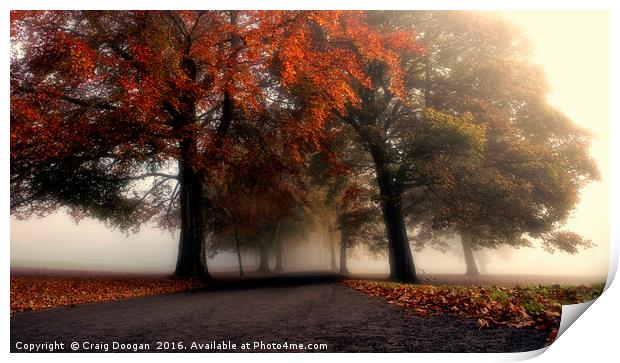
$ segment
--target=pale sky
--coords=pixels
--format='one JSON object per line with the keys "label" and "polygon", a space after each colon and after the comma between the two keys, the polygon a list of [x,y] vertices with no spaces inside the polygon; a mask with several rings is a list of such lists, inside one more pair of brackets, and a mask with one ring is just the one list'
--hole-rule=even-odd
{"label": "pale sky", "polygon": [[[580,203],[566,228],[593,240],[598,246],[574,256],[558,253],[550,255],[539,249],[522,249],[514,251],[508,258],[498,259],[485,265],[488,273],[568,274],[573,275],[603,275],[607,273],[609,253],[609,89],[609,18],[606,12],[501,12],[502,16],[517,24],[533,42],[536,62],[544,68],[551,85],[550,102],[595,135],[590,152],[597,161],[602,177],[601,182],[596,182],[583,189]],[[11,220],[11,265],[133,271],[169,272],[174,268],[178,237],[146,227],[138,234],[125,235],[108,229],[96,221],[83,220],[78,226],[65,215],[58,213],[45,218],[26,221]],[[416,263],[425,272],[464,272],[463,259],[430,251],[413,255]],[[352,272],[361,268],[386,269],[385,262],[374,263],[364,260],[359,262],[351,261]],[[234,263],[232,259],[226,258],[215,262],[216,267]]]}

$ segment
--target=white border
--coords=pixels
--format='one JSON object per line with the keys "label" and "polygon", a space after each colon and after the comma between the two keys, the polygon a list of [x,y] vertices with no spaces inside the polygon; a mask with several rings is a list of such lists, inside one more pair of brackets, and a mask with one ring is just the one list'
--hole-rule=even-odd
{"label": "white border", "polygon": [[[468,1],[443,0],[389,1],[317,0],[309,2],[295,0],[279,1],[259,1],[228,0],[224,2],[187,0],[179,3],[173,2],[92,0],[87,2],[75,0],[58,1],[38,0],[18,0],[2,4],[1,24],[5,38],[5,53],[1,61],[4,74],[1,85],[5,95],[1,100],[5,118],[0,127],[3,140],[0,153],[7,162],[2,165],[2,183],[4,190],[0,197],[6,212],[2,225],[4,233],[3,263],[6,274],[2,280],[2,303],[6,311],[1,316],[3,329],[0,343],[4,352],[8,355],[9,327],[9,284],[10,228],[8,208],[9,184],[8,156],[9,152],[9,86],[8,82],[9,58],[9,9],[172,9],[176,8],[193,9],[418,9],[546,10],[609,10],[611,18],[611,110],[611,138],[617,139],[619,116],[617,103],[619,79],[617,65],[620,61],[618,57],[619,34],[617,2],[611,0],[567,1],[557,2],[537,0],[507,1],[488,0]],[[541,361],[612,360],[603,358],[616,356],[618,316],[615,311],[619,298],[617,283],[611,284],[618,266],[618,247],[619,239],[617,223],[612,223],[610,238],[611,250],[608,289],[576,323],[543,354],[536,358]],[[292,359],[303,362],[319,359],[331,361],[346,359],[373,362],[390,358],[399,361],[456,361],[463,362],[512,361],[532,358],[541,351],[516,354],[418,354],[414,356],[403,354],[349,354],[345,355],[329,354],[312,355],[308,354],[276,354],[272,355],[258,354],[236,354],[182,355],[182,359],[205,361],[245,360],[255,362],[288,362]],[[29,361],[36,359],[59,361],[108,361],[110,356],[90,354],[87,358],[79,355],[24,355],[12,354],[9,358],[16,361]],[[611,142],[611,185],[618,185],[618,143]],[[122,360],[147,359],[162,362],[168,361],[171,357],[166,354],[144,355],[137,356],[124,354],[113,358]],[[618,221],[618,190],[611,188],[611,221]]]}

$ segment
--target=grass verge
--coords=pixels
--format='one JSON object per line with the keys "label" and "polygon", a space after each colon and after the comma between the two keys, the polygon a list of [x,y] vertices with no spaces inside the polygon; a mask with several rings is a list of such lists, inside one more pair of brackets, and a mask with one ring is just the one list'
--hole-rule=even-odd
{"label": "grass verge", "polygon": [[547,345],[555,340],[559,327],[562,305],[581,303],[597,298],[603,291],[604,283],[575,286],[552,285],[544,286],[477,286],[447,285],[438,286],[428,285],[417,285],[371,280],[348,279],[343,281],[345,285],[369,295],[384,298],[388,303],[403,306],[408,312],[418,315],[429,315],[447,313],[468,317],[478,318],[478,324],[480,329],[503,325],[519,328],[534,328],[547,332]]}

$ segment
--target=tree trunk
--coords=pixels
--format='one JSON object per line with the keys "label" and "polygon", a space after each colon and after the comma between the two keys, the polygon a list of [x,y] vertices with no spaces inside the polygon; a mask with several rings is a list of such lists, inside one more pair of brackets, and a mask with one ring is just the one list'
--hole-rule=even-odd
{"label": "tree trunk", "polygon": [[[179,92],[178,99],[180,103],[178,110],[174,107],[169,108],[173,118],[172,122],[173,128],[177,135],[183,137],[180,143],[180,157],[178,163],[179,168],[178,175],[181,220],[180,227],[179,250],[175,272],[175,276],[182,278],[196,277],[205,280],[210,280],[206,262],[204,239],[205,237],[203,183],[201,175],[192,167],[191,162],[198,154],[198,147],[195,135],[184,135],[182,131],[187,125],[196,125],[196,100],[194,96],[186,92]],[[195,60],[190,55],[191,41],[187,38],[186,52],[180,63],[181,68],[188,79],[197,81],[197,66]]]}
{"label": "tree trunk", "polygon": [[275,271],[279,272],[284,271],[283,260],[283,245],[280,236],[280,230],[281,220],[278,220],[276,227],[275,235],[274,240],[276,248],[276,263],[274,271]]}
{"label": "tree trunk", "polygon": [[467,269],[465,275],[478,275],[480,274],[476,264],[471,243],[471,237],[467,233],[461,232],[460,237],[462,244],[464,252],[465,260]]}
{"label": "tree trunk", "polygon": [[179,160],[179,174],[180,208],[181,220],[178,258],[175,272],[175,276],[182,278],[189,278],[196,277],[206,280],[210,279],[204,255],[204,228],[203,207],[202,182],[198,174],[185,161]]}
{"label": "tree trunk", "polygon": [[345,232],[341,230],[341,236],[340,257],[340,262],[339,273],[344,275],[349,274],[349,272],[347,266],[347,257],[348,239]]}
{"label": "tree trunk", "polygon": [[403,215],[402,214],[400,202],[390,198],[384,202],[383,213],[386,226],[386,231],[388,235],[390,258],[390,278],[397,281],[403,282],[418,283],[418,281],[406,231]]}
{"label": "tree trunk", "polygon": [[240,249],[240,244],[238,234],[237,226],[235,221],[234,220],[233,224],[235,236],[237,255],[239,272],[240,276],[244,276],[243,266],[242,261]]}
{"label": "tree trunk", "polygon": [[258,269],[259,272],[269,272],[269,249],[265,241],[262,241],[260,247],[260,261]]}
{"label": "tree trunk", "polygon": [[331,271],[337,271],[336,253],[334,240],[330,230],[328,230],[329,236],[330,256]]}
{"label": "tree trunk", "polygon": [[401,207],[402,203],[402,197],[399,189],[395,184],[395,180],[392,172],[388,170],[383,157],[376,155],[376,153],[372,153],[376,168],[377,177],[382,203],[382,210],[388,238],[389,248],[390,274],[390,279],[402,282],[414,283],[418,283],[416,272],[409,243]]}

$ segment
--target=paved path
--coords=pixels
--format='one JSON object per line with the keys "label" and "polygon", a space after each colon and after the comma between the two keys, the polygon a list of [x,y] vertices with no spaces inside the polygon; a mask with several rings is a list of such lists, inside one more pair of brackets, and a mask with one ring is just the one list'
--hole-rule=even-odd
{"label": "paved path", "polygon": [[[202,352],[311,351],[294,344],[327,344],[327,350],[317,345],[318,351],[339,352],[491,352],[524,351],[538,349],[544,345],[545,335],[537,330],[504,327],[479,330],[475,319],[468,319],[447,315],[428,317],[408,317],[400,307],[387,304],[380,299],[370,297],[341,285],[331,277],[297,277],[274,278],[203,290],[42,310],[15,314],[11,319],[11,352],[17,352],[26,344],[63,343],[63,351],[71,351],[70,343],[77,342],[81,351],[159,351],[174,351],[180,341],[184,352]],[[235,347],[213,346],[213,341],[234,343]],[[271,343],[281,344],[280,349],[269,349]],[[262,341],[266,345],[254,347]]]}

